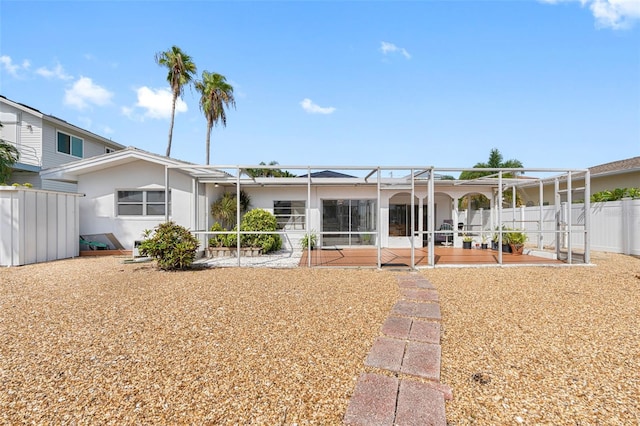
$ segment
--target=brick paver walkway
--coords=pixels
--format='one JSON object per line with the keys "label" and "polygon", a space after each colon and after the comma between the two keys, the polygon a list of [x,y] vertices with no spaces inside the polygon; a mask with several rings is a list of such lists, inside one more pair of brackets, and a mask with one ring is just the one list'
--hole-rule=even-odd
{"label": "brick paver walkway", "polygon": [[344,418],[344,425],[380,426],[405,425],[446,425],[444,401],[452,398],[451,389],[446,385],[440,383],[440,328],[441,318],[438,295],[429,281],[417,274],[406,274],[398,277],[401,299],[394,305],[389,316],[381,328],[381,336],[376,339],[364,364],[381,372],[365,373],[359,377]]}

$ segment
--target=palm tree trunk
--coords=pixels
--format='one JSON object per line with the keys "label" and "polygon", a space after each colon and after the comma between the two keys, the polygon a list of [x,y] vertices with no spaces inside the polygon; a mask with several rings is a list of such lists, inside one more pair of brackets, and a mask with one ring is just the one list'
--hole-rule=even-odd
{"label": "palm tree trunk", "polygon": [[212,123],[208,121],[206,137],[206,165],[209,165],[210,159],[210,136],[212,127]]}
{"label": "palm tree trunk", "polygon": [[173,131],[175,114],[175,110],[177,99],[178,93],[174,92],[172,106],[172,110],[171,119],[168,138],[168,143],[166,153],[166,157],[170,157],[171,148],[172,140],[172,135]]}

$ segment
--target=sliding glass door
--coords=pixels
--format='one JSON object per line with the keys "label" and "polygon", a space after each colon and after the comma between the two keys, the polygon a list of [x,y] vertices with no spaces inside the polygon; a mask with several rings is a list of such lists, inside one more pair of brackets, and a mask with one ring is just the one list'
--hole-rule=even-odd
{"label": "sliding glass door", "polygon": [[376,232],[376,200],[322,200],[322,246],[329,246],[375,245],[375,235],[365,233],[367,232]]}

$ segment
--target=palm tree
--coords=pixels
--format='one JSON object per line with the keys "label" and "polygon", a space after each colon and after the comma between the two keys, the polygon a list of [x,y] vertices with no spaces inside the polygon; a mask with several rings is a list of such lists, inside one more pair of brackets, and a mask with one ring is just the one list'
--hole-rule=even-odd
{"label": "palm tree", "polygon": [[[12,171],[12,166],[18,161],[19,157],[19,152],[17,148],[12,144],[0,139],[0,184],[7,183]],[[2,125],[0,122],[0,128]]]}
{"label": "palm tree", "polygon": [[[477,163],[472,167],[477,168],[497,169],[502,168],[520,168],[524,167],[521,161],[514,159],[503,161],[503,156],[497,148],[494,148],[490,151],[490,155],[487,163]],[[495,175],[496,171],[462,171],[459,177],[460,180],[470,180],[479,178],[484,176]],[[490,208],[490,201],[483,195],[476,195],[471,197],[471,203],[477,208]],[[459,199],[459,208],[466,208],[472,206],[467,206],[467,199]],[[512,193],[504,193],[504,201],[510,203],[512,199]],[[517,172],[513,173],[504,173],[503,177],[507,178],[516,176]],[[516,194],[516,205],[522,204],[519,194]]]}
{"label": "palm tree", "polygon": [[[246,169],[246,172],[249,176],[254,178],[259,177],[297,177],[287,170],[276,169],[258,168],[254,169]],[[268,165],[273,166],[279,165],[278,161],[271,161]],[[267,165],[265,162],[260,162],[259,166],[260,165]]]}
{"label": "palm tree", "polygon": [[[231,193],[225,192],[222,196],[211,205],[211,215],[222,225],[224,229],[229,230],[237,223],[237,198],[235,193]],[[242,190],[240,192],[240,208],[241,216],[249,209],[251,202],[251,197]]]}
{"label": "palm tree", "polygon": [[[493,148],[490,152],[488,163],[478,163],[472,167],[477,168],[491,168],[495,169],[500,168],[522,168],[523,164],[518,159],[514,159],[503,161],[503,157],[497,148]],[[459,180],[469,180],[497,173],[493,171],[482,172],[484,171],[463,171],[460,175]],[[511,177],[514,175],[510,173],[505,173],[502,177]]]}
{"label": "palm tree", "polygon": [[202,80],[195,83],[196,90],[200,92],[201,96],[200,101],[200,107],[207,120],[206,149],[206,164],[209,165],[210,155],[210,136],[212,127],[219,122],[226,128],[226,116],[225,107],[233,106],[235,109],[235,99],[233,93],[234,89],[230,84],[226,82],[226,77],[220,74],[203,71],[202,76]]}
{"label": "palm tree", "polygon": [[175,109],[178,96],[182,96],[185,85],[188,85],[196,74],[196,66],[191,57],[185,53],[177,46],[172,46],[172,48],[166,51],[156,53],[155,58],[157,64],[168,69],[167,79],[173,93],[171,121],[169,131],[166,155],[168,158],[170,155],[175,114]]}

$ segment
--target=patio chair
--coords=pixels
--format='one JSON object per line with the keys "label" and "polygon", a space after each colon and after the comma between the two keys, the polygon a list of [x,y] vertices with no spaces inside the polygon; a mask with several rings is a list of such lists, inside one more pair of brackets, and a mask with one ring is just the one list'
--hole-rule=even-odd
{"label": "patio chair", "polygon": [[108,245],[104,243],[95,241],[91,241],[84,239],[81,235],[80,237],[80,245],[84,245],[88,247],[90,251],[91,250],[104,250],[108,249]]}
{"label": "patio chair", "polygon": [[454,230],[452,221],[448,220],[444,220],[438,229],[438,231],[452,231],[450,232],[436,233],[434,241],[437,243],[441,243],[448,246],[448,245],[452,244],[453,236],[453,230]]}

